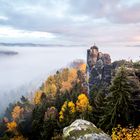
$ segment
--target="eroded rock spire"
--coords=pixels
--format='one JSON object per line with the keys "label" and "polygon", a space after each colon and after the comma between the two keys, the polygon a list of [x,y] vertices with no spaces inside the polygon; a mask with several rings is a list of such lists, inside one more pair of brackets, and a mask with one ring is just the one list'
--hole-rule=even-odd
{"label": "eroded rock spire", "polygon": [[89,79],[88,83],[89,87],[89,91],[92,87],[97,87],[97,88],[101,86],[103,87],[109,85],[111,81],[111,59],[109,54],[105,54],[101,52],[100,53],[98,47],[97,47],[94,42],[94,44],[91,48],[87,50],[87,74],[89,78],[87,79]]}

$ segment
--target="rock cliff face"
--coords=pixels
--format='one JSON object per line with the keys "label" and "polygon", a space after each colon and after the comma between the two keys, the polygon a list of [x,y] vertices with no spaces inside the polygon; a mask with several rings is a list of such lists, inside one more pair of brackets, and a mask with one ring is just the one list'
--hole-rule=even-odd
{"label": "rock cliff face", "polygon": [[111,59],[109,54],[105,54],[101,52],[99,52],[98,46],[97,48],[95,45],[93,46],[88,50],[87,51],[87,73],[89,77],[89,83],[88,81],[89,87],[90,89],[94,87],[98,88],[102,86],[102,88],[108,86],[110,84],[111,80],[111,71],[112,67],[111,63]]}
{"label": "rock cliff face", "polygon": [[85,120],[79,119],[77,120],[76,120],[69,126],[63,129],[63,139],[66,140],[111,140],[110,136],[109,136],[103,132],[103,131],[99,129],[92,123]]}

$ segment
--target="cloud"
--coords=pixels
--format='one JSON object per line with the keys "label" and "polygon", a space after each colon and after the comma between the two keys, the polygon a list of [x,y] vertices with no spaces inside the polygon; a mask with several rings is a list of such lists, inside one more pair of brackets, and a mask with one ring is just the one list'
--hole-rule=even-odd
{"label": "cloud", "polygon": [[[32,32],[36,32],[41,33],[40,36],[44,31],[44,34],[49,33],[56,37],[53,41],[60,42],[64,40],[69,43],[69,42],[78,43],[85,42],[89,43],[93,40],[97,40],[102,42],[106,42],[113,41],[111,42],[124,41],[130,41],[127,39],[132,39],[132,35],[137,36],[139,35],[136,29],[139,29],[140,21],[140,4],[139,0],[127,0],[129,1],[123,0],[65,0],[39,0],[41,1],[33,0],[27,0],[29,1],[21,0],[19,1],[15,0],[0,0],[1,5],[0,6],[1,11],[0,16],[0,25],[5,27],[5,26],[14,28],[14,30],[20,30]],[[133,24],[133,31],[129,24]],[[129,36],[128,33],[132,33]],[[120,36],[123,35],[123,37]]]}
{"label": "cloud", "polygon": [[8,20],[8,17],[4,16],[0,16],[0,21],[2,21],[5,20],[3,21]]}
{"label": "cloud", "polygon": [[139,3],[135,5],[123,5],[119,7],[108,16],[108,17],[111,22],[118,23],[123,23],[127,24],[132,23],[132,24],[136,23],[140,23],[140,13],[139,15],[140,11],[140,3]]}
{"label": "cloud", "polygon": [[55,35],[51,34],[53,33],[34,31],[22,30],[11,28],[13,27],[6,27],[0,26],[0,38],[1,42],[8,40],[9,43],[9,41],[12,42],[18,42],[16,43],[21,42],[21,43],[26,42],[33,42],[33,44],[35,40],[37,40],[36,43],[40,43],[41,42],[43,43],[44,40],[49,43],[49,41],[52,41],[50,40],[55,39]]}
{"label": "cloud", "polygon": [[41,37],[39,38],[48,38],[49,39],[54,38],[54,35],[50,33],[45,32],[33,31],[19,30],[14,29],[9,27],[8,28],[6,27],[0,27],[0,34],[1,32],[0,36],[5,37],[9,37],[14,38],[18,36],[19,38],[22,37],[28,37],[26,38],[30,37],[35,38]]}
{"label": "cloud", "polygon": [[140,23],[140,1],[136,0],[133,1],[129,0],[128,1],[124,0],[99,0],[95,2],[95,0],[80,0],[74,1],[76,0],[71,0],[71,10],[70,10],[72,14],[76,14],[80,16],[81,15],[87,16],[91,18],[97,19],[101,18],[105,18],[109,21],[113,23]]}
{"label": "cloud", "polygon": [[132,4],[128,6],[125,2],[124,4],[123,0],[111,0],[113,1],[107,0],[97,0],[99,1],[91,0],[59,0],[47,0],[35,1],[31,0],[26,2],[22,0],[20,1],[14,1],[16,0],[11,1],[6,0],[1,2],[0,9],[3,11],[4,15],[8,17],[8,20],[4,21],[0,21],[1,24],[13,26],[17,28],[23,28],[31,30],[52,30],[54,33],[54,29],[61,27],[68,28],[68,27],[73,25],[74,24],[80,24],[84,22],[85,21],[86,22],[102,18],[106,18],[109,22],[118,23],[124,23],[122,22],[129,23],[140,22],[139,16],[140,6],[139,4]]}

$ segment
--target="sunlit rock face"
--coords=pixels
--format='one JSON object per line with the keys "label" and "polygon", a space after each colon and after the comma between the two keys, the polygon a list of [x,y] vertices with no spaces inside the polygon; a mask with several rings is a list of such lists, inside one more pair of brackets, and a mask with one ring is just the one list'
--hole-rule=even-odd
{"label": "sunlit rock face", "polygon": [[63,139],[66,140],[111,140],[110,136],[109,136],[103,132],[103,131],[99,129],[92,123],[85,120],[79,119],[77,120],[76,120],[69,126],[63,129]]}
{"label": "sunlit rock face", "polygon": [[87,71],[89,78],[89,86],[90,90],[91,88],[96,86],[98,88],[102,86],[103,87],[105,87],[109,85],[111,81],[111,72],[112,68],[110,55],[109,54],[105,54],[101,52],[100,53],[98,47],[94,45],[95,46],[93,46],[89,49],[87,51]]}

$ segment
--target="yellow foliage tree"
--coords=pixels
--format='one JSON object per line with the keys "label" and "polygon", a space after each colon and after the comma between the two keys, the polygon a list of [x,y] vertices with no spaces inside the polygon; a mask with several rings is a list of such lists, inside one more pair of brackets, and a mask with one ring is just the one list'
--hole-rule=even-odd
{"label": "yellow foliage tree", "polygon": [[54,76],[56,84],[55,82],[55,84],[58,90],[59,89],[60,89],[62,85],[62,81],[64,81],[62,79],[61,72],[57,72]]}
{"label": "yellow foliage tree", "polygon": [[8,122],[7,125],[7,131],[11,132],[15,135],[12,139],[11,137],[10,140],[27,140],[29,139],[25,138],[21,135],[19,133],[17,129],[17,123],[14,121],[10,122]]}
{"label": "yellow foliage tree", "polygon": [[17,123],[14,121],[10,122],[8,122],[7,125],[8,131],[13,132],[15,132],[17,128]]}
{"label": "yellow foliage tree", "polygon": [[50,94],[54,96],[55,96],[58,89],[61,89],[59,90],[63,92],[67,91],[71,91],[70,90],[72,87],[73,82],[77,79],[77,69],[73,68],[70,69],[66,68],[64,69],[63,69],[59,72],[56,74],[52,76],[49,76],[47,80],[45,82],[42,88],[42,91],[46,93],[46,94]]}
{"label": "yellow foliage tree", "polygon": [[71,101],[67,102],[69,101],[65,101],[62,107],[61,106],[61,111],[59,113],[59,120],[60,122],[67,121],[68,121],[74,117],[75,116],[73,116],[76,111],[75,106],[75,104]]}
{"label": "yellow foliage tree", "polygon": [[12,114],[13,121],[14,120],[20,119],[21,115],[22,116],[24,109],[23,108],[19,106],[15,106],[11,114]]}
{"label": "yellow foliage tree", "polygon": [[57,88],[55,84],[49,84],[44,88],[44,92],[47,94],[55,95],[57,91]]}
{"label": "yellow foliage tree", "polygon": [[72,101],[69,101],[68,104],[68,106],[70,114],[72,114],[76,112],[75,105]]}
{"label": "yellow foliage tree", "polygon": [[45,83],[45,86],[52,84],[55,84],[56,82],[55,77],[54,79],[54,75],[53,77],[52,75],[48,77]]}
{"label": "yellow foliage tree", "polygon": [[76,102],[76,110],[79,115],[79,117],[83,119],[90,120],[91,116],[92,118],[92,112],[91,114],[92,110],[92,106],[90,106],[89,100],[87,96],[86,95],[82,93],[82,95],[81,93],[78,97],[78,100]]}
{"label": "yellow foliage tree", "polygon": [[91,111],[92,109],[92,108],[89,103],[89,101],[86,95],[85,94],[81,94],[78,96],[78,100],[76,102],[76,110],[79,112]]}
{"label": "yellow foliage tree", "polygon": [[43,91],[39,90],[35,92],[34,99],[34,104],[38,104],[42,102],[41,101],[42,92]]}

